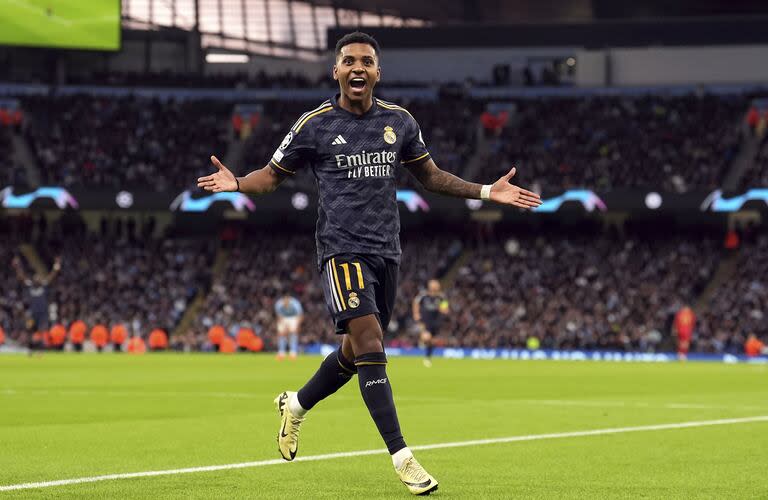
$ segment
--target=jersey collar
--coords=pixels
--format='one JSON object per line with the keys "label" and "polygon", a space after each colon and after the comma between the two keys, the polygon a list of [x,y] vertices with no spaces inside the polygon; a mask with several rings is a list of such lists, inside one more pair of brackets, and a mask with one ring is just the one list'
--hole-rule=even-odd
{"label": "jersey collar", "polygon": [[356,118],[364,118],[370,116],[372,116],[378,107],[376,96],[372,96],[372,105],[370,109],[362,115],[358,115],[350,112],[343,108],[338,104],[338,100],[340,96],[340,92],[331,97],[330,101],[332,105],[332,107],[342,113],[347,114]]}

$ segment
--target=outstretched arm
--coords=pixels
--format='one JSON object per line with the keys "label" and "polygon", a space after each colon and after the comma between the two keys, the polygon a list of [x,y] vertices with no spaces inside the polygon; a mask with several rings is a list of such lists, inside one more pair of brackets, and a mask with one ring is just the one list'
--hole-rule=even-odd
{"label": "outstretched arm", "polygon": [[[436,193],[464,198],[479,199],[483,198],[483,185],[469,182],[442,170],[430,159],[409,169],[427,190]],[[523,208],[535,208],[541,204],[540,195],[508,183],[517,171],[513,167],[510,172],[495,182],[490,188],[487,199],[498,203],[511,205]]]}
{"label": "outstretched arm", "polygon": [[208,176],[198,178],[198,187],[213,192],[239,191],[244,193],[257,194],[269,193],[275,190],[284,179],[279,175],[269,166],[251,172],[243,177],[237,177],[214,156],[211,156],[211,160],[218,171]]}
{"label": "outstretched arm", "polygon": [[23,270],[21,262],[18,257],[14,257],[12,261],[12,265],[15,271],[18,281],[22,282],[26,281],[27,277]]}
{"label": "outstretched arm", "polygon": [[55,277],[57,276],[61,269],[61,259],[60,257],[56,257],[52,268],[46,278],[46,282],[48,283],[52,282]]}
{"label": "outstretched arm", "polygon": [[420,322],[421,320],[420,307],[420,296],[418,296],[413,300],[412,307],[412,316],[415,322]]}

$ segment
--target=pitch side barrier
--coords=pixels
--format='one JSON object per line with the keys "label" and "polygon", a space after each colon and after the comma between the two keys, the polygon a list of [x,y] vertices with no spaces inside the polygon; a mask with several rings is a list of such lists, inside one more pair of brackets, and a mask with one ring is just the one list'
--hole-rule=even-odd
{"label": "pitch side barrier", "polygon": [[[527,361],[533,360],[574,361],[640,362],[653,363],[678,362],[676,354],[672,353],[656,353],[576,350],[543,350],[511,349],[451,348],[436,348],[433,353],[433,357],[455,359],[483,359],[490,360],[494,359]],[[725,354],[713,354],[693,353],[688,355],[688,361],[705,362],[768,364],[768,356],[749,358],[743,355]],[[424,356],[424,350],[419,348],[390,348],[386,348],[387,356]],[[338,346],[326,344],[317,344],[305,348],[304,353],[326,355],[336,350]]]}

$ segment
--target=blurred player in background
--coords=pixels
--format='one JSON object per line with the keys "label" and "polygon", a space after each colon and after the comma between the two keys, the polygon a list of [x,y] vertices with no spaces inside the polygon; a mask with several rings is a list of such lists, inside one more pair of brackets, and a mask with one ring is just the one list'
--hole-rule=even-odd
{"label": "blurred player in background", "polygon": [[27,304],[31,318],[28,347],[30,351],[41,350],[44,346],[44,339],[47,335],[49,328],[49,316],[48,287],[56,277],[61,269],[61,258],[56,257],[52,268],[47,275],[35,272],[30,279],[25,273],[20,259],[16,257],[12,262],[17,278],[26,288]]}
{"label": "blurred player in background", "polygon": [[431,359],[434,347],[433,340],[438,334],[443,317],[449,313],[449,304],[445,296],[442,292],[440,282],[435,279],[429,280],[426,292],[421,293],[413,300],[413,319],[419,326],[420,343],[424,344],[425,352],[424,366],[428,367],[432,366]]}
{"label": "blurred player in background", "polygon": [[316,234],[318,262],[325,299],[338,334],[342,335],[342,346],[326,357],[313,377],[298,392],[284,391],[275,400],[281,419],[277,445],[284,460],[294,460],[298,450],[299,428],[309,410],[339,389],[357,373],[361,394],[389,452],[397,475],[412,494],[427,494],[437,489],[438,483],[414,458],[401,433],[389,377],[386,370],[383,334],[387,329],[395,302],[401,250],[399,237],[400,225],[395,183],[396,169],[405,168],[431,192],[464,198],[489,200],[526,209],[542,204],[539,195],[510,184],[515,168],[491,185],[471,183],[440,169],[430,157],[417,122],[405,108],[373,97],[373,90],[381,76],[379,44],[365,33],[354,32],[344,36],[337,42],[332,76],[339,83],[340,93],[299,117],[273,155],[268,165],[243,177],[237,177],[213,156],[216,173],[198,179],[198,186],[210,192],[236,191],[258,194],[271,192],[300,169],[310,166],[317,182],[319,194],[319,213]]}
{"label": "blurred player in background", "polygon": [[299,331],[303,318],[303,309],[300,303],[296,298],[286,294],[275,303],[275,312],[277,319],[278,350],[277,359],[281,360],[285,358],[286,350],[286,344],[290,341],[290,350],[289,355],[290,359],[295,360],[298,352],[298,339]]}
{"label": "blurred player in background", "polygon": [[676,331],[678,342],[678,359],[681,361],[686,361],[695,327],[696,320],[696,316],[693,310],[688,306],[683,306],[677,313],[674,320],[674,326]]}

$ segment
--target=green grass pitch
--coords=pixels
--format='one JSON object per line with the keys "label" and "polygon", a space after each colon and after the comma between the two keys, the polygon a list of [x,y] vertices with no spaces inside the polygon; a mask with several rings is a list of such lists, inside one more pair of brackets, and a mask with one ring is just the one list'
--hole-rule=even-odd
{"label": "green grass pitch", "polygon": [[120,46],[120,0],[0,0],[0,45],[12,45],[101,50],[118,50]]}
{"label": "green grass pitch", "polygon": [[[46,354],[40,357],[0,355],[0,486],[102,475],[279,459],[275,441],[278,420],[271,401],[280,390],[298,388],[314,371],[321,358],[304,357],[295,362],[278,362],[268,355],[146,355]],[[521,436],[768,415],[768,366],[705,363],[663,364],[527,361],[437,360],[431,370],[423,367],[420,359],[392,358],[388,368],[406,441],[412,446],[514,436]],[[455,499],[498,498],[745,498],[768,498],[768,421],[548,439],[416,451],[416,456],[441,483],[434,498]],[[409,498],[385,454],[361,456],[132,479],[0,492],[0,498],[313,498]],[[384,448],[360,397],[356,379],[312,411],[302,429],[299,456]]]}

